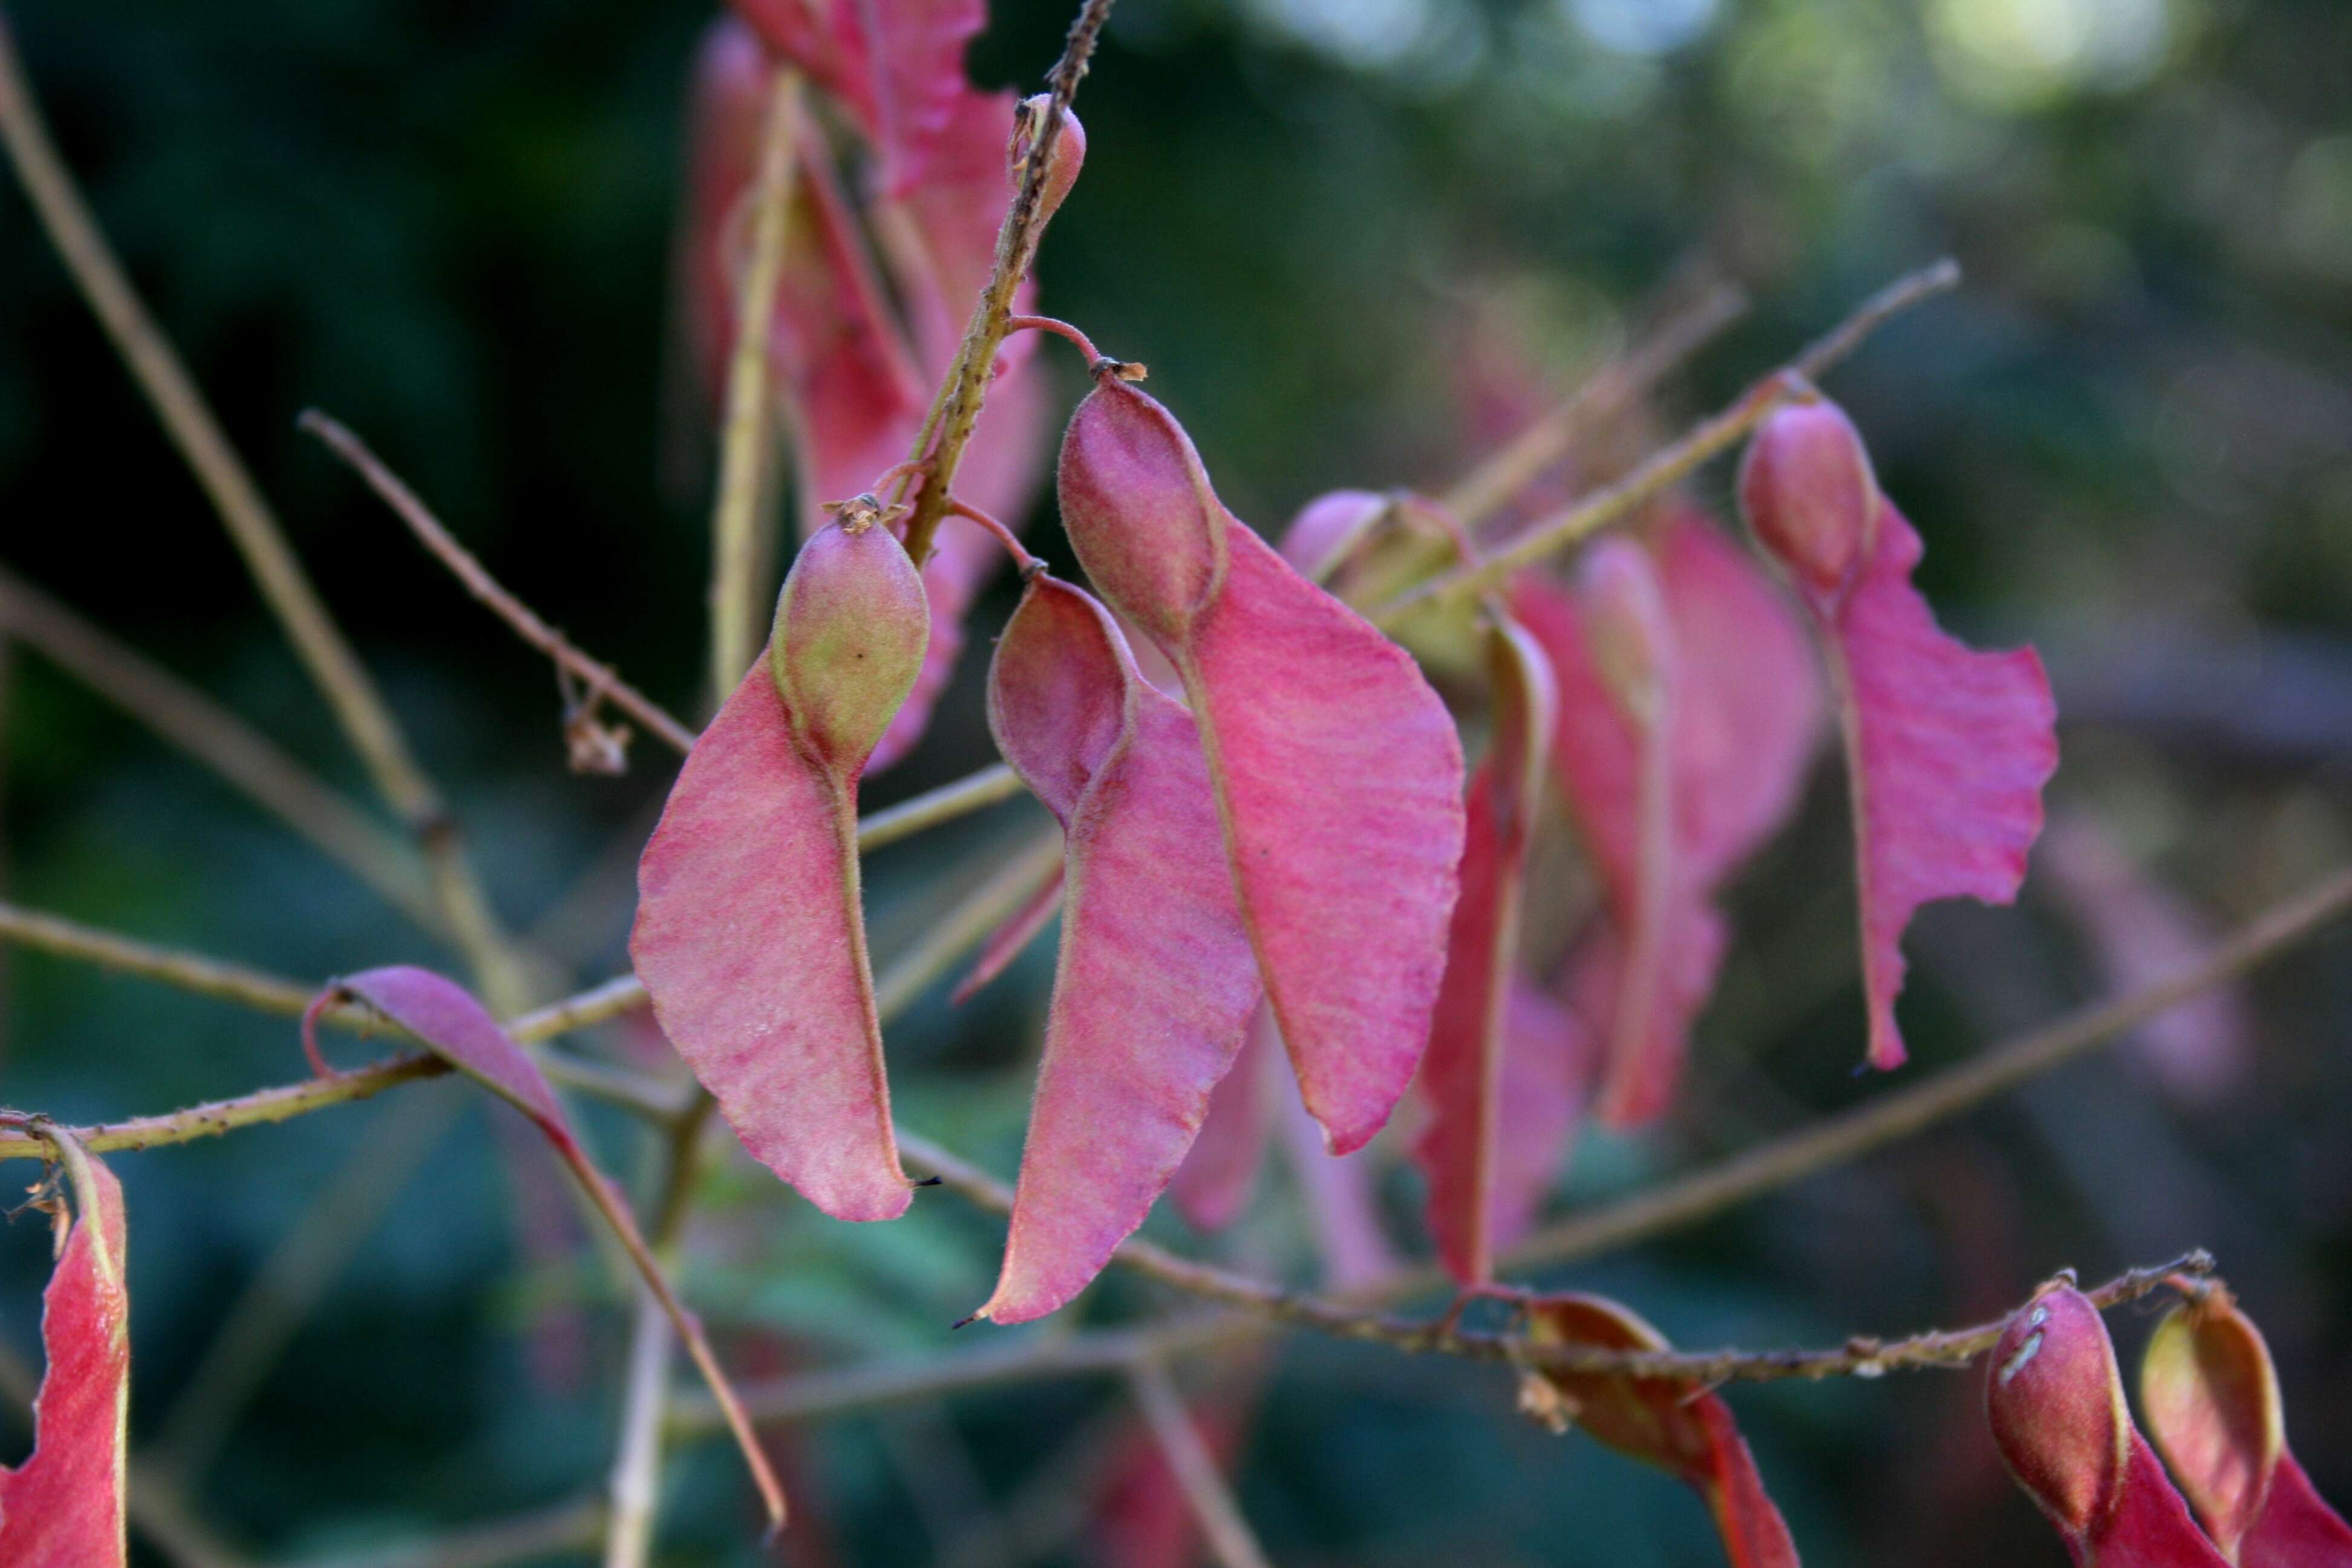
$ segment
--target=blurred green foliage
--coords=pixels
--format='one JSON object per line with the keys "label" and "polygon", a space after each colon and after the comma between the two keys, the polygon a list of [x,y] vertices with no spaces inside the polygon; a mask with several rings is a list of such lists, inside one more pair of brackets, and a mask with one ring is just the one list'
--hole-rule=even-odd
{"label": "blurred green foliage", "polygon": [[[2305,0],[1122,0],[1084,97],[1090,163],[1044,252],[1045,300],[1116,353],[1147,360],[1238,512],[1265,528],[1329,484],[1442,484],[1470,462],[1453,408],[1463,312],[1502,297],[1564,386],[1621,343],[1662,280],[1694,264],[1741,281],[1757,305],[1664,399],[1664,419],[1712,405],[1889,276],[1948,251],[1969,269],[1965,292],[1899,321],[1833,382],[1930,545],[1925,582],[1952,625],[2046,649],[2068,727],[2056,805],[2090,816],[2217,924],[2241,918],[2352,854],[2352,227],[2351,8]],[[708,442],[678,372],[667,292],[685,58],[708,9],[597,0],[18,0],[9,20],[95,207],[455,801],[506,918],[544,922],[583,979],[622,964],[630,860],[669,768],[646,742],[622,782],[562,773],[551,680],[292,425],[313,404],[362,430],[523,598],[683,712],[700,666]],[[275,1562],[494,1517],[591,1489],[606,1466],[621,1321],[614,1289],[534,1151],[442,1084],[457,1123],[382,1103],[119,1163],[131,1195],[139,1436],[151,1438],[243,1287],[358,1146],[407,1140],[415,1165],[193,1489],[219,1529]],[[1685,1343],[1822,1341],[1993,1312],[2054,1267],[2106,1269],[2212,1246],[2280,1353],[2295,1445],[2326,1492],[2352,1496],[2352,939],[2338,931],[2261,977],[2252,1067],[2213,1104],[2168,1100],[2126,1052],[2084,1062],[1956,1127],[1572,1279],[1621,1295]],[[11,189],[0,214],[0,554],[362,795],[365,783],[265,617],[217,528]],[[1666,1480],[1517,1423],[1493,1373],[1304,1341],[1284,1346],[1242,1465],[1242,1501],[1280,1563],[1690,1564],[1716,1560],[1703,1515]],[[9,666],[0,821],[8,898],[301,975],[446,954],[236,797],[29,653]],[[1564,1189],[1580,1202],[1874,1091],[1847,1076],[1858,1039],[1837,791],[1829,780],[1740,891],[1741,937],[1682,1114],[1648,1138],[1589,1140]],[[738,1158],[713,1173],[688,1280],[751,1367],[953,1350],[941,1330],[982,1298],[1001,1231],[938,1194],[898,1226],[831,1226]],[[1811,1563],[2058,1562],[2059,1551],[1999,1476],[1961,1378],[1741,1393],[1736,1403]],[[1113,1396],[1058,1384],[812,1426],[794,1437],[808,1526],[785,1561],[921,1564],[1021,1493]],[[298,1075],[292,1027],[25,954],[8,955],[0,1100],[84,1120],[157,1109]],[[2023,911],[1937,909],[1918,928],[1907,1026],[1927,1068],[2103,988],[2076,929],[2031,883]],[[1010,1173],[1047,969],[1037,955],[966,1009],[929,999],[893,1039],[905,1120]],[[1024,805],[879,857],[872,873],[877,952],[887,956],[1036,815]],[[704,1444],[673,1471],[667,1563],[751,1562],[749,1517],[730,1455]],[[1065,7],[1021,0],[972,52],[979,80],[1031,83],[1055,51]],[[919,757],[868,793],[877,805],[984,759],[973,667]],[[0,1335],[30,1348],[44,1237],[27,1224],[0,1235]],[[1295,1205],[1270,1190],[1235,1237],[1204,1245],[1265,1269],[1304,1256]],[[1072,1313],[1106,1321],[1167,1305],[1113,1278]],[[594,1121],[609,1163],[634,1169],[627,1128]],[[1419,1198],[1397,1172],[1386,1195],[1408,1237]],[[658,1046],[618,1029],[608,1047],[658,1062]]]}

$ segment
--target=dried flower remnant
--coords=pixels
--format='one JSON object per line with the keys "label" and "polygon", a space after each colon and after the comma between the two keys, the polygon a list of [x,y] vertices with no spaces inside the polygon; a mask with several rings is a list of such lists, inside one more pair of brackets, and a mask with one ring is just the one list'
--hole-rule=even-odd
{"label": "dried flower remnant", "polygon": [[2261,1333],[2220,1285],[2203,1285],[2158,1323],[2143,1356],[2140,1399],[2148,1429],[2197,1517],[2221,1552],[2242,1568],[2346,1568],[2352,1563],[2352,1527],[2322,1500],[2286,1444],[2281,1394],[2274,1368]]}
{"label": "dried flower remnant", "polygon": [[1385,1121],[1416,1069],[1440,985],[1463,837],[1463,761],[1452,721],[1409,657],[1342,604],[1307,581],[1219,503],[1190,440],[1165,408],[1127,383],[1104,375],[1073,416],[1061,451],[1059,487],[1065,527],[1094,584],[1176,665],[1206,746],[1233,872],[1263,977],[1308,1106],[1340,1154],[1362,1146]]}
{"label": "dried flower remnant", "polygon": [[2055,1526],[2076,1563],[2085,1568],[2210,1568],[2227,1562],[2198,1529],[2148,1445],[2131,1422],[2111,1342],[2095,1306],[2063,1279],[2044,1289],[2011,1321],[1988,1359],[1985,1407],[1994,1443],[2013,1478]]}
{"label": "dried flower remnant", "polygon": [[1043,574],[1034,577],[995,651],[989,692],[991,727],[1007,761],[1065,826],[1066,893],[1056,977],[1002,1272],[995,1291],[976,1315],[1009,1324],[1038,1317],[1064,1304],[1092,1279],[1171,1181],[1207,1116],[1213,1089],[1231,1072],[1262,991],[1216,828],[1216,804],[1196,726],[1183,707],[1141,679],[1112,616],[1084,592]]}
{"label": "dried flower remnant", "polygon": [[839,521],[812,536],[787,578],[769,648],[696,742],[639,865],[640,902],[630,949],[663,1028],[751,1153],[829,1215],[845,1219],[888,1219],[905,1211],[910,1190],[897,1152],[864,930],[856,843],[856,794],[861,769],[921,664],[929,618],[920,582],[898,541],[880,525],[853,532]]}
{"label": "dried flower remnant", "polygon": [[[1800,1560],[1787,1526],[1766,1491],[1751,1454],[1721,1395],[1676,1381],[1545,1370],[1524,1373],[1519,1405],[1525,1413],[1563,1433],[1573,1425],[1610,1447],[1672,1473],[1699,1493],[1713,1515],[1732,1568],[1795,1568]],[[1667,1349],[1664,1336],[1631,1310],[1603,1297],[1563,1294],[1528,1303],[1528,1333],[1533,1343],[1640,1351]]]}
{"label": "dried flower remnant", "polygon": [[1832,677],[1846,752],[1856,844],[1870,1064],[1890,1069],[1906,1058],[1893,1010],[1906,971],[1900,941],[1914,911],[1927,901],[1965,895],[1993,904],[2013,900],[2042,820],[2042,788],[2057,766],[2054,702],[2038,656],[2031,649],[1978,653],[1942,631],[1910,578],[1924,550],[1917,533],[1878,489],[1858,433],[1837,406],[1813,395],[1775,411],[1756,432],[1738,477],[1742,504],[1757,537],[1783,566],[1812,617]]}
{"label": "dried flower remnant", "polygon": [[1468,781],[1460,896],[1453,911],[1446,967],[1419,1083],[1430,1116],[1412,1151],[1429,1181],[1428,1221],[1444,1265],[1459,1283],[1472,1287],[1492,1281],[1497,1167],[1503,1154],[1507,1011],[1517,966],[1521,890],[1557,707],[1551,672],[1540,647],[1517,625],[1502,618],[1489,628],[1489,683],[1494,715],[1490,750]]}
{"label": "dried flower remnant", "polygon": [[65,1178],[52,1211],[66,1226],[43,1300],[41,1335],[46,1366],[33,1409],[34,1441],[31,1454],[15,1468],[0,1468],[0,1568],[121,1568],[128,1562],[126,1498],[129,1354],[124,1215],[121,1188],[111,1173],[63,1133],[52,1139]]}

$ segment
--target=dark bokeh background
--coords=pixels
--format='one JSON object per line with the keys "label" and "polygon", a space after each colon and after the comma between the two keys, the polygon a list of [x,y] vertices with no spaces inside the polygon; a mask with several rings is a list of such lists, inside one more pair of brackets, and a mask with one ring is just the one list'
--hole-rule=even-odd
{"label": "dark bokeh background", "polygon": [[[1082,102],[1092,152],[1042,261],[1047,305],[1151,369],[1240,513],[1265,526],[1330,483],[1440,485],[1468,464],[1448,402],[1465,307],[1500,298],[1564,384],[1611,352],[1660,280],[1696,261],[1746,285],[1757,307],[1664,396],[1665,417],[1708,407],[1895,272],[1954,253],[1968,288],[1893,326],[1833,382],[1931,548],[1923,580],[1953,626],[2045,649],[2067,727],[2053,805],[2222,929],[2352,856],[2352,12],[2328,0],[1122,0]],[[313,404],[363,431],[520,595],[681,712],[698,706],[709,465],[667,330],[682,70],[707,7],[591,1],[19,0],[9,17],[94,205],[456,804],[504,913],[587,980],[621,964],[629,860],[669,773],[653,747],[620,782],[562,772],[551,680],[292,425]],[[581,1496],[606,1468],[622,1315],[543,1159],[450,1085],[215,1143],[129,1158],[138,1439],[152,1441],[254,1273],[339,1179],[363,1195],[340,1227],[358,1243],[191,1489],[210,1523],[264,1561],[302,1560]],[[2297,1448],[2326,1493],[2352,1500],[2352,937],[2338,930],[2248,984],[2252,1055],[2216,1093],[2178,1094],[2126,1046],[1864,1164],[1570,1278],[1621,1295],[1685,1343],[1825,1341],[1990,1313],[2062,1264],[2092,1277],[2210,1245],[2273,1340]],[[9,185],[0,195],[0,558],[216,696],[359,796],[366,788],[205,508]],[[1242,1501],[1280,1563],[1683,1563],[1715,1560],[1703,1514],[1666,1479],[1517,1422],[1498,1375],[1322,1342],[1285,1342],[1242,1455]],[[10,899],[305,976],[398,959],[452,962],[341,872],[32,653],[6,675],[0,833]],[[1838,791],[1831,775],[1738,894],[1743,931],[1679,1116],[1645,1139],[1590,1139],[1562,1188],[1573,1204],[1864,1097]],[[2061,1551],[1998,1475],[1962,1377],[1743,1392],[1735,1402],[1811,1563],[2058,1562]],[[832,1226],[739,1160],[715,1173],[688,1283],[751,1365],[932,1352],[986,1287],[1000,1231],[941,1196],[893,1227]],[[1102,1387],[1058,1384],[813,1426],[795,1434],[812,1531],[782,1548],[788,1561],[924,1564],[985,1536],[1117,1403]],[[292,1027],[37,957],[7,956],[0,1100],[88,1121],[227,1094],[300,1072]],[[2038,874],[2020,911],[1937,908],[1916,927],[1906,1024],[1925,1071],[2109,987],[2075,908]],[[904,1118],[1011,1172],[1045,978],[1036,960],[970,1009],[927,1003],[893,1042]],[[1037,817],[1024,805],[877,858],[872,874],[880,953]],[[666,1563],[751,1561],[732,1458],[705,1443],[673,1468]],[[1031,83],[1055,52],[1064,7],[1021,0],[973,52],[982,81]],[[987,746],[969,686],[877,803],[979,764]],[[1170,1237],[1276,1269],[1302,1258],[1295,1205],[1278,1182],[1234,1238]],[[0,1234],[0,1338],[32,1349],[43,1227]],[[1165,1304],[1114,1279],[1067,1315],[1108,1321]],[[625,1128],[595,1124],[609,1162],[634,1169]],[[1419,1199],[1390,1173],[1402,1237]]]}

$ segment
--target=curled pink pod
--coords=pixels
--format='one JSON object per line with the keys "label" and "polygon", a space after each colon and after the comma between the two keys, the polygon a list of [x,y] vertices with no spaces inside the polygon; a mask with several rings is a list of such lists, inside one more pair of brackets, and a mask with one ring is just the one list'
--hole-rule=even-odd
{"label": "curled pink pod", "polygon": [[[2042,821],[2042,789],[2057,766],[2054,697],[2034,650],[1977,652],[1943,632],[1911,579],[1924,549],[1913,526],[1875,489],[1850,425],[1833,405],[1819,401],[1777,411],[1759,432],[1741,489],[1755,534],[1784,566],[1812,619],[1840,707],[1857,849],[1861,942],[1871,1065],[1890,1069],[1906,1059],[1893,1008],[1906,974],[1901,942],[1914,911],[1927,902],[1965,895],[1995,905],[2014,900]],[[1847,569],[1831,573],[1851,542],[1860,552]],[[1853,523],[1865,500],[1873,504],[1866,530]]]}
{"label": "curled pink pod", "polygon": [[922,670],[930,625],[923,580],[896,536],[855,511],[813,533],[798,552],[779,597],[768,659],[797,737],[814,755],[842,773],[861,771]]}
{"label": "curled pink pod", "polygon": [[[1607,1447],[1674,1475],[1699,1494],[1712,1514],[1731,1568],[1797,1568],[1800,1558],[1785,1521],[1765,1489],[1760,1473],[1725,1399],[1710,1390],[1677,1380],[1633,1378],[1547,1369],[1524,1374],[1519,1403],[1524,1413],[1560,1432],[1576,1427]],[[1527,1304],[1528,1338],[1537,1345],[1579,1345],[1622,1351],[1664,1351],[1669,1343],[1652,1325],[1616,1301],[1596,1295],[1567,1294],[1536,1299]]]}
{"label": "curled pink pod", "polygon": [[[1076,112],[1066,106],[1061,110],[1060,126],[1054,139],[1046,174],[1040,189],[1039,222],[1047,221],[1055,214],[1080,175],[1087,149],[1087,135]],[[1010,175],[1015,187],[1026,177],[1027,168],[1052,102],[1051,95],[1041,93],[1025,99],[1016,107],[1013,135],[1010,150]]]}
{"label": "curled pink pod", "polygon": [[858,775],[922,664],[929,614],[919,580],[898,541],[878,525],[857,531],[835,522],[811,538],[788,577],[771,645],[695,743],[638,865],[639,904],[629,949],[662,1028],[752,1155],[834,1218],[889,1219],[904,1212],[911,1191],[898,1155],[864,925],[856,836]]}
{"label": "curled pink pod", "polygon": [[1417,1068],[1441,981],[1464,833],[1463,757],[1452,721],[1410,657],[1352,611],[1304,578],[1220,504],[1190,439],[1165,408],[1130,384],[1104,376],[1071,418],[1057,474],[1066,531],[1096,587],[1174,664],[1202,732],[1232,872],[1266,988],[1307,1105],[1340,1154],[1363,1145],[1385,1121]]}
{"label": "curled pink pod", "polygon": [[1639,725],[1664,725],[1667,719],[1666,705],[1675,682],[1675,634],[1657,574],[1647,550],[1629,538],[1614,535],[1596,542],[1584,554],[1577,576],[1595,664],[1613,696]]}
{"label": "curled pink pod", "polygon": [[1452,913],[1446,966],[1419,1082],[1430,1116],[1412,1151],[1428,1181],[1427,1219],[1442,1259],[1457,1281],[1468,1287],[1492,1282],[1499,1174],[1506,1153],[1506,1051],[1527,861],[1554,722],[1556,698],[1550,669],[1538,645],[1514,623],[1502,619],[1488,629],[1488,672],[1493,710],[1491,748],[1468,781],[1460,896]]}
{"label": "curled pink pod", "polygon": [[1803,398],[1775,410],[1758,429],[1743,458],[1737,484],[1742,505],[1764,545],[1816,591],[1835,591],[1872,552],[1882,499],[1869,458],[1859,434],[1841,407],[1809,391]]}
{"label": "curled pink pod", "polygon": [[1232,1070],[1262,990],[1218,837],[1216,802],[1196,726],[1183,707],[1141,679],[1113,617],[1083,591],[1043,574],[1031,580],[998,645],[988,684],[990,724],[1006,761],[1065,826],[1064,910],[1055,979],[1000,1280],[978,1316],[1006,1323],[1028,1321],[1061,1307],[1090,1281],[1168,1185],[1201,1129],[1214,1089]]}
{"label": "curled pink pod", "polygon": [[2080,1568],[2213,1568],[2227,1562],[2199,1530],[2154,1453],[2131,1421],[2111,1342],[2095,1305],[2063,1280],[2047,1288],[2011,1320],[1990,1356],[1986,1384],[1986,1412],[1994,1443],[2013,1478],[2055,1527]]}
{"label": "curled pink pod", "polygon": [[2319,1495],[2287,1446],[2279,1382],[2263,1337],[2223,1288],[2210,1285],[2160,1321],[2144,1352],[2138,1389],[2148,1430],[2197,1517],[2221,1552],[2245,1568],[2345,1568],[2352,1563],[2352,1529]]}

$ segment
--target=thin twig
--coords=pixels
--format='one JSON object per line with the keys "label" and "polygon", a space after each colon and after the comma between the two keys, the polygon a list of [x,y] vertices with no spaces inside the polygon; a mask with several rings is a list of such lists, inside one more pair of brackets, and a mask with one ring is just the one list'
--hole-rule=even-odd
{"label": "thin twig", "polygon": [[1744,437],[1793,394],[1797,378],[1814,379],[1850,354],[1868,335],[1896,314],[1958,284],[1958,266],[1948,258],[1904,278],[1867,300],[1837,326],[1783,367],[1753,384],[1724,408],[1641,464],[1633,472],[1550,518],[1533,524],[1476,564],[1450,572],[1391,600],[1370,616],[1377,625],[1391,626],[1423,603],[1454,603],[1490,590],[1514,573],[1630,515]]}
{"label": "thin twig", "polygon": [[[1547,1230],[1507,1252],[1497,1263],[1515,1269],[1590,1257],[1700,1219],[1910,1134],[1990,1099],[2278,954],[2352,907],[2352,869],[2344,869],[2305,894],[2273,908],[2171,979],[2091,1008],[1984,1052],[1975,1061],[1745,1154]],[[1359,1301],[1301,1293],[1181,1256],[1132,1237],[1114,1250],[1113,1260],[1185,1292],[1335,1336],[1379,1340],[1408,1349],[1428,1348],[1429,1326],[1394,1320]],[[902,1129],[898,1145],[907,1158],[982,1207],[1009,1214],[1013,1189],[950,1151]],[[1421,1271],[1383,1285],[1376,1299],[1384,1300],[1427,1289],[1440,1279]]]}
{"label": "thin twig", "polygon": [[2306,939],[2352,907],[2352,869],[2343,869],[2252,920],[2199,960],[2162,982],[2063,1016],[2048,1026],[1981,1051],[1974,1059],[1704,1169],[1656,1185],[1608,1206],[1564,1219],[1515,1246],[1499,1261],[1515,1270],[1581,1259],[1689,1225],[1900,1140],[1977,1106],[2137,1026],[2199,994],[2233,979]]}
{"label": "thin twig", "polygon": [[588,656],[498,582],[409,488],[355,433],[320,410],[306,410],[298,422],[349,464],[474,597],[494,612],[522,639],[583,682],[592,701],[605,699],[680,754],[691,751],[696,732],[621,678],[612,668]]}
{"label": "thin twig", "polygon": [[1000,763],[984,767],[968,775],[864,816],[859,823],[858,845],[861,851],[870,851],[1022,794],[1024,786],[1008,765]]}
{"label": "thin twig", "polygon": [[456,939],[464,946],[494,1005],[511,1005],[520,1000],[521,982],[489,905],[468,864],[440,794],[418,765],[381,693],[323,605],[269,509],[173,347],[156,326],[102,235],[48,134],[6,24],[0,21],[0,138],[56,250],[218,512],[268,604],[394,812],[418,839]]}
{"label": "thin twig", "polygon": [[1035,837],[971,890],[928,923],[919,937],[876,976],[875,1003],[878,1016],[886,1023],[897,1017],[974,946],[1035,896],[1062,866],[1062,834],[1055,828]]}
{"label": "thin twig", "polygon": [[909,454],[910,463],[919,464],[920,482],[904,536],[908,552],[919,566],[929,555],[937,529],[947,512],[954,479],[981,414],[997,355],[1010,330],[1014,297],[1033,261],[1047,216],[1042,199],[1067,110],[1085,75],[1114,0],[1086,0],[1070,28],[1063,52],[1047,76],[1048,105],[1035,129],[1021,183],[1001,226],[992,269],[940,395]]}
{"label": "thin twig", "polygon": [[229,784],[429,931],[446,933],[448,924],[413,847],[351,803],[237,716],[26,580],[0,566],[0,626]]}
{"label": "thin twig", "polygon": [[1139,1406],[1211,1550],[1222,1568],[1269,1568],[1268,1561],[1256,1541],[1220,1469],[1161,1363],[1149,1360],[1129,1369],[1129,1382]]}
{"label": "thin twig", "polygon": [[1579,437],[1617,416],[1746,311],[1747,297],[1737,286],[1717,283],[1667,317],[1643,342],[1584,382],[1564,402],[1545,412],[1444,494],[1443,504],[1465,528],[1475,528],[1570,451]]}
{"label": "thin twig", "polygon": [[804,81],[796,68],[780,67],[773,77],[754,191],[751,253],[737,291],[736,338],[729,367],[719,488],[713,516],[713,560],[709,594],[713,700],[722,700],[741,678],[759,647],[758,612],[759,510],[774,435],[768,412],[770,337],[795,182],[795,143]]}
{"label": "thin twig", "polygon": [[605,1510],[602,1499],[587,1496],[514,1517],[439,1534],[425,1540],[332,1557],[302,1560],[289,1568],[494,1568],[578,1550],[593,1545],[602,1532]]}
{"label": "thin twig", "polygon": [[361,1245],[372,1235],[432,1149],[440,1142],[467,1102],[456,1097],[402,1098],[376,1118],[328,1185],[317,1195],[224,1313],[218,1330],[163,1417],[159,1435],[138,1458],[139,1464],[193,1484],[200,1482],[224,1441],[278,1358]]}

